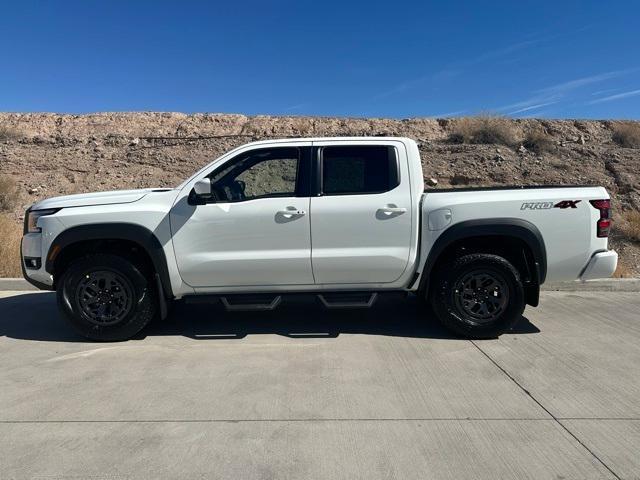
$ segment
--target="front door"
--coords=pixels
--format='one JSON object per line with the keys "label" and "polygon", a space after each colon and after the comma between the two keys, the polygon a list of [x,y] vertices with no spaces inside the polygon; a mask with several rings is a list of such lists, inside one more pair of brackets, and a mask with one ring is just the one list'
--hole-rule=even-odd
{"label": "front door", "polygon": [[318,195],[311,199],[312,262],[316,284],[392,283],[402,275],[409,261],[412,229],[412,206],[407,157],[404,147],[399,143],[391,145],[377,144],[337,145],[333,143],[314,142],[314,150],[317,150],[316,171]]}
{"label": "front door", "polygon": [[187,191],[171,210],[171,223],[175,252],[179,270],[184,281],[194,287],[293,285],[313,284],[310,254],[311,243],[308,186],[309,147],[299,143],[294,146],[284,146],[250,149],[215,168],[207,175],[212,181],[212,199],[204,205],[194,205]]}

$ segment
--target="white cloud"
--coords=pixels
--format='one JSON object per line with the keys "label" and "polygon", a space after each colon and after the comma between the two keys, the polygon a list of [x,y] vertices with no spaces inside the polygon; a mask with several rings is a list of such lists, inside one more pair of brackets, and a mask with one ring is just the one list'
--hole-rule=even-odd
{"label": "white cloud", "polygon": [[530,105],[513,111],[508,112],[507,115],[511,115],[528,111],[535,110],[554,104],[558,103],[558,101],[549,101],[551,102],[547,102]]}
{"label": "white cloud", "polygon": [[634,90],[608,96],[591,101],[586,103],[589,105],[596,104],[612,101],[640,95],[640,89],[636,89],[638,90]]}
{"label": "white cloud", "polygon": [[468,110],[459,110],[457,111],[452,111],[433,115],[429,115],[429,118],[441,118],[454,117],[462,115],[468,112],[466,111]]}
{"label": "white cloud", "polygon": [[473,58],[453,63],[441,70],[412,79],[408,79],[373,97],[374,100],[382,99],[415,87],[428,80],[446,80],[461,74],[468,68],[474,65],[503,57],[515,52],[535,45],[540,43],[550,41],[558,36],[551,36],[534,38],[527,40],[511,44],[499,49],[488,51]]}
{"label": "white cloud", "polygon": [[298,103],[300,104],[295,104],[284,108],[284,111],[288,112],[291,111],[299,110],[305,108],[309,106],[309,103]]}
{"label": "white cloud", "polygon": [[[635,67],[634,69],[620,70],[605,72],[589,76],[574,79],[562,82],[534,91],[532,96],[524,100],[497,108],[496,110],[500,112],[506,112],[507,115],[512,115],[533,110],[561,102],[573,92],[586,86],[603,82],[639,70]],[[595,103],[608,100],[602,99],[598,99]],[[610,97],[616,97],[615,94]]]}
{"label": "white cloud", "polygon": [[634,70],[619,70],[617,71],[613,71],[580,78],[564,82],[539,90],[540,93],[562,93],[569,92],[587,85],[597,83],[623,75]]}

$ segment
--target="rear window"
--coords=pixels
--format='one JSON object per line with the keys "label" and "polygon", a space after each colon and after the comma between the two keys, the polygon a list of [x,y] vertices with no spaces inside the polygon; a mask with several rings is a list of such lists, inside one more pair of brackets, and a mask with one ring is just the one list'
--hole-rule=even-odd
{"label": "rear window", "polygon": [[386,146],[338,146],[322,148],[322,193],[326,195],[336,195],[378,193],[386,192],[398,186],[399,180],[398,165],[395,148]]}

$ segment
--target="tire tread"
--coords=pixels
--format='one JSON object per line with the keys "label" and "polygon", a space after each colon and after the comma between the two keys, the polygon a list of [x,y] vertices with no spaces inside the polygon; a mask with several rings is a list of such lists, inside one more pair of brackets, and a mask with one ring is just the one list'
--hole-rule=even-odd
{"label": "tire tread", "polygon": [[[158,303],[156,289],[153,284],[136,265],[121,256],[110,254],[95,253],[80,257],[72,262],[62,275],[58,283],[56,296],[59,310],[64,318],[84,337],[97,341],[120,341],[129,339],[139,332],[155,317]],[[118,324],[109,326],[99,326],[91,323],[83,318],[75,309],[73,303],[69,300],[71,292],[69,290],[78,282],[78,276],[90,268],[94,268],[101,266],[117,271],[128,278],[133,285],[137,296],[134,300],[134,308],[124,321]]]}
{"label": "tire tread", "polygon": [[[458,258],[453,261],[441,266],[436,272],[434,286],[431,291],[430,302],[438,319],[443,326],[453,332],[468,338],[479,339],[495,338],[506,331],[510,330],[520,319],[525,307],[524,290],[519,272],[509,261],[498,255],[483,253],[473,253]],[[510,285],[510,295],[507,310],[497,322],[486,325],[475,325],[462,320],[452,313],[453,308],[449,299],[449,292],[456,279],[471,265],[478,266],[485,265],[500,271],[505,274]]]}

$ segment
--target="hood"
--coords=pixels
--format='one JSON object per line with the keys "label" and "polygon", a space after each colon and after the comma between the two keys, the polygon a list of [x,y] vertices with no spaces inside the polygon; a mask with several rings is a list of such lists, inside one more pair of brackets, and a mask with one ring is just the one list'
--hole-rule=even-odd
{"label": "hood", "polygon": [[37,210],[53,208],[60,208],[103,205],[114,204],[131,203],[139,200],[151,192],[162,192],[172,190],[168,188],[162,189],[149,189],[121,190],[70,195],[64,196],[54,197],[42,200],[34,204],[30,209]]}

